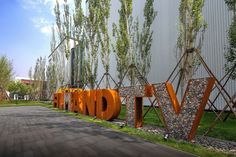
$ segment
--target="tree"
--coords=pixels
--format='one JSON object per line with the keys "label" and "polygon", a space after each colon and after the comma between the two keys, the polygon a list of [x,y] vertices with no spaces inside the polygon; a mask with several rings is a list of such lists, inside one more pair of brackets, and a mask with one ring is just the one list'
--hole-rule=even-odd
{"label": "tree", "polygon": [[13,75],[13,69],[12,62],[9,60],[8,59],[6,56],[0,56],[0,88],[5,89],[6,89],[7,86],[11,80]]}
{"label": "tree", "polygon": [[[99,26],[100,26],[99,28],[100,36],[99,34],[100,39],[101,51],[101,57],[102,63],[106,73],[109,73],[110,66],[109,68],[110,60],[110,39],[108,29],[108,22],[110,15],[110,10],[111,0],[100,0],[99,3],[98,7],[100,7],[101,12],[100,18],[101,16],[101,20]],[[106,75],[106,85],[108,88],[108,75]]]}
{"label": "tree", "polygon": [[[120,18],[119,21],[119,25],[113,24],[113,35],[116,39],[116,44],[113,48],[116,55],[117,62],[118,78],[121,80],[123,77],[126,68],[131,65],[134,65],[141,69],[142,75],[146,77],[150,70],[151,56],[151,51],[150,53],[152,42],[152,38],[153,32],[151,29],[152,24],[157,14],[153,6],[154,0],[146,0],[145,6],[143,11],[144,15],[144,22],[142,27],[142,31],[140,31],[139,27],[139,19],[134,20],[132,16],[132,0],[120,0],[121,4],[121,8],[119,11]],[[128,75],[131,85],[135,85],[135,72],[133,68],[129,70]]]}
{"label": "tree", "polygon": [[[115,52],[116,56],[117,64],[118,78],[121,83],[123,77],[125,73],[126,68],[130,66],[129,65],[134,63],[134,55],[132,55],[131,50],[131,34],[130,30],[132,21],[132,0],[120,0],[121,4],[121,7],[119,11],[119,25],[113,24],[113,36],[115,37],[116,41],[115,45],[113,45],[113,51]],[[131,78],[131,84],[133,84],[133,78]]]}
{"label": "tree", "polygon": [[79,87],[81,88],[85,82],[86,78],[85,77],[86,70],[82,67],[85,67],[85,43],[86,45],[85,40],[86,40],[85,35],[85,17],[83,11],[82,4],[82,0],[75,0],[75,12],[73,16],[74,24],[74,26],[73,35],[75,39],[74,42],[75,47],[74,48],[76,53],[75,54],[75,80],[78,80],[79,78]]}
{"label": "tree", "polygon": [[57,88],[56,73],[56,68],[54,63],[50,62],[49,61],[47,68],[46,74],[47,78],[47,83],[48,99],[50,99],[51,98],[54,92],[56,92]]}
{"label": "tree", "polygon": [[95,87],[97,76],[98,60],[99,40],[99,25],[101,20],[100,19],[101,17],[99,16],[101,11],[99,7],[96,7],[100,4],[99,3],[98,1],[91,0],[87,0],[88,8],[88,15],[85,19],[86,40],[86,49],[87,47],[86,56],[86,60],[85,62],[86,66],[87,78],[91,89],[94,89]]}
{"label": "tree", "polygon": [[[51,43],[50,41],[51,55],[52,53],[51,58],[49,61],[50,71],[52,66],[53,67],[55,71],[56,72],[52,74],[51,75],[46,77],[50,77],[49,79],[54,79],[55,81],[55,83],[56,89],[60,88],[64,81],[64,55],[62,51],[61,53],[61,48],[60,46],[59,51],[56,51],[56,41],[54,25],[51,28],[52,32]],[[52,75],[53,77],[50,76]],[[49,70],[48,68],[47,70]],[[47,75],[49,75],[48,73]],[[50,81],[52,80],[48,80]],[[53,80],[52,82],[54,82]]]}
{"label": "tree", "polygon": [[229,11],[233,12],[233,17],[232,22],[229,28],[228,33],[228,44],[226,49],[225,56],[226,61],[225,68],[226,72],[233,70],[231,77],[231,79],[236,79],[236,46],[236,0],[225,0],[225,2],[228,7]]}
{"label": "tree", "polygon": [[69,4],[68,6],[67,0],[64,0],[65,4],[64,2],[64,17],[63,15],[64,19],[63,26],[64,31],[63,32],[65,33],[66,43],[65,50],[66,48],[65,53],[67,59],[68,59],[70,55],[70,41],[71,35],[72,19],[70,13]]}
{"label": "tree", "polygon": [[28,76],[30,79],[31,81],[33,79],[32,68],[31,66],[28,72]]}
{"label": "tree", "polygon": [[[58,73],[62,75],[64,74],[60,73],[60,71],[57,71],[57,69],[56,65],[60,65],[62,64],[58,63],[57,56],[59,55],[52,54],[52,58],[50,59],[48,64],[46,73],[47,81],[47,86],[48,96],[49,100],[51,98],[53,93],[58,89],[61,84],[59,83],[58,82],[58,78],[62,77],[57,75],[59,74]],[[52,31],[52,36],[50,44],[51,49],[51,53],[53,53],[56,47],[56,43],[55,34],[54,26],[53,25],[51,29]]]}
{"label": "tree", "polygon": [[153,7],[154,0],[146,0],[145,6],[144,9],[144,20],[145,18],[143,25],[142,32],[138,34],[137,38],[138,44],[136,47],[138,47],[137,53],[138,57],[137,65],[141,69],[141,73],[144,77],[148,77],[147,76],[150,71],[151,55],[151,49],[152,43],[153,37],[152,39],[153,31],[152,29],[151,31],[151,27],[157,15],[157,11],[154,10],[154,5]]}
{"label": "tree", "polygon": [[225,0],[225,2],[227,6],[230,11],[233,11],[234,16],[236,12],[236,0]]}
{"label": "tree", "polygon": [[[56,24],[58,31],[57,29],[60,41],[64,40],[65,36],[64,30],[63,27],[61,20],[61,15],[60,6],[58,0],[56,0],[56,4],[54,8],[54,11],[56,19]],[[66,49],[65,46],[64,49]]]}
{"label": "tree", "polygon": [[7,89],[11,94],[17,94],[21,96],[27,95],[31,93],[32,89],[33,88],[29,85],[24,84],[18,81],[16,82],[13,81],[9,83]]}
{"label": "tree", "polygon": [[46,58],[39,57],[36,62],[36,63],[33,76],[33,81],[34,79],[33,83],[32,88],[33,86],[33,93],[34,99],[38,100],[42,100],[46,98],[46,83],[45,85],[46,78],[45,74],[46,64]]}
{"label": "tree", "polygon": [[[66,39],[65,34],[65,30],[63,26],[62,20],[61,19],[61,15],[60,6],[58,0],[56,0],[56,4],[54,8],[54,11],[56,19],[56,24],[57,32],[59,37],[59,41],[60,45],[58,49],[56,51],[55,48],[57,47],[54,47],[56,44],[51,45],[51,50],[53,47],[53,61],[55,62],[57,74],[57,78],[58,82],[57,83],[58,87],[62,86],[64,82],[65,68],[65,57],[67,50],[66,44],[65,44],[64,40]],[[54,27],[52,27],[52,42],[56,43],[56,40]]]}
{"label": "tree", "polygon": [[[188,49],[197,48],[201,50],[203,44],[204,34],[205,31],[207,27],[207,24],[204,19],[202,13],[202,9],[204,5],[205,0],[181,0],[179,8],[179,34],[177,42],[177,59],[181,59],[180,58]],[[183,96],[183,92],[184,84],[185,80],[189,80],[193,75],[196,70],[199,66],[199,62],[196,58],[194,53],[188,53],[184,59],[183,58],[184,62],[181,63],[179,67],[180,69],[180,80],[181,92],[181,96]]]}

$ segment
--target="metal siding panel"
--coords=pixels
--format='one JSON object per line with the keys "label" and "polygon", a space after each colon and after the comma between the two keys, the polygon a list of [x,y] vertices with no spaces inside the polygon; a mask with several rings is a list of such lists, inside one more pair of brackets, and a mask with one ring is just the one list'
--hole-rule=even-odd
{"label": "metal siding panel", "polygon": [[[223,0],[211,0],[206,0],[204,9],[203,10],[204,17],[208,23],[208,27],[205,35],[205,39],[203,48],[202,55],[209,66],[218,79],[221,79],[225,73],[224,70],[224,63],[225,65],[224,54],[225,50],[224,48],[227,43],[227,30],[231,21],[232,15],[229,13],[227,8]],[[232,95],[236,88],[235,83],[232,81],[227,84],[226,88],[228,92]],[[221,109],[224,107],[224,102],[221,96],[216,102],[218,108]],[[205,74],[203,69],[202,71],[201,69],[201,73],[202,77]],[[212,96],[217,95],[215,91],[212,95]]]}
{"label": "metal siding panel", "polygon": [[[151,70],[148,79],[151,83],[165,81],[171,72],[173,68],[177,62],[175,56],[176,47],[176,43],[178,35],[178,9],[180,0],[154,0],[154,8],[158,11],[158,15],[154,22],[152,27],[154,31],[153,38],[153,42],[151,50],[152,54]],[[223,0],[205,0],[205,5],[203,9],[203,14],[208,24],[208,27],[205,33],[205,38],[203,47],[202,51],[202,55],[204,59],[219,80],[225,73],[223,68],[225,63],[224,56],[224,48],[227,43],[227,31],[231,22],[232,15],[228,10]],[[115,22],[118,23],[118,15],[117,10],[120,6],[118,0],[112,0],[111,13],[111,23]],[[143,13],[144,1],[134,1],[134,15],[137,15],[142,22],[143,20]],[[235,81],[230,81],[226,88],[230,92],[231,96],[236,89]],[[207,76],[205,71],[201,66],[196,73],[195,77],[202,77]],[[115,69],[114,56],[113,56],[111,70],[114,77],[115,75]],[[223,102],[221,98],[217,102],[217,107],[222,108],[223,106]],[[211,94],[215,95],[216,93]]]}

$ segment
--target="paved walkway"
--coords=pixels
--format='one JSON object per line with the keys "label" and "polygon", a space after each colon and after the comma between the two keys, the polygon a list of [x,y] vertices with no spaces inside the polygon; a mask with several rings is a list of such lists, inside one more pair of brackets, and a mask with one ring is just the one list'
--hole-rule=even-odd
{"label": "paved walkway", "polygon": [[150,143],[140,139],[129,136],[123,133],[113,131],[110,129],[86,122],[67,116],[62,113],[55,112],[49,109],[41,107],[10,107],[8,108],[0,108],[0,157],[45,157],[93,157],[97,156],[106,157],[130,157],[137,156],[142,157],[169,156],[173,157],[176,156],[183,157],[192,156],[192,155],[163,146]]}

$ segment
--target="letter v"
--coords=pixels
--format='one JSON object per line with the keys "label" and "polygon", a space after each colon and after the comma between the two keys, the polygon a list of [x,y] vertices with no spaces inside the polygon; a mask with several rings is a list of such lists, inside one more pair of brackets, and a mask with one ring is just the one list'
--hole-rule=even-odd
{"label": "letter v", "polygon": [[194,137],[201,118],[212,89],[215,82],[214,78],[207,78],[193,79],[189,81],[183,98],[180,106],[175,93],[172,86],[169,82],[154,84],[153,86],[154,90],[154,94],[158,102],[167,131],[170,136],[177,139],[187,140],[191,141]]}

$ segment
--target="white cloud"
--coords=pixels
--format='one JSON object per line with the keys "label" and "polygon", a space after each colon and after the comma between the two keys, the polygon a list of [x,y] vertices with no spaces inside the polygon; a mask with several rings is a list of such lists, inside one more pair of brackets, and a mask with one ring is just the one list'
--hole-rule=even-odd
{"label": "white cloud", "polygon": [[[56,0],[41,0],[44,2],[41,2],[45,5],[48,5],[50,8],[51,13],[54,17],[55,16],[54,9],[56,4]],[[67,0],[68,5],[69,4],[71,12],[73,10],[74,10],[73,6],[74,8],[74,0]],[[58,0],[59,5],[61,9],[62,12],[63,9],[63,4],[65,4],[64,0]]]}
{"label": "white cloud", "polygon": [[[45,5],[50,4],[51,5],[55,5],[56,4],[56,0],[40,0],[41,3]],[[64,0],[58,0],[59,4],[65,3],[64,2]]]}
{"label": "white cloud", "polygon": [[27,10],[33,10],[39,12],[41,12],[41,8],[39,7],[40,5],[39,1],[33,0],[24,0],[20,1],[23,8]]}
{"label": "white cloud", "polygon": [[51,33],[51,26],[50,22],[43,17],[39,17],[41,18],[33,18],[32,21],[34,24],[35,28],[37,28],[41,31],[40,32],[46,35],[50,35]]}
{"label": "white cloud", "polygon": [[[32,12],[41,13],[39,14],[43,13],[43,9],[44,11],[46,7],[50,13],[51,11],[52,15],[54,11],[53,12],[56,2],[56,0],[18,0],[23,8],[27,10],[34,11]],[[64,4],[64,0],[60,0],[58,1],[61,7],[62,4]]]}
{"label": "white cloud", "polygon": [[[39,29],[40,32],[46,35],[52,34],[51,33],[51,27],[53,22],[55,21],[54,16],[54,8],[56,4],[56,0],[19,0],[20,3],[23,8],[32,12],[33,12],[33,16],[31,20],[33,23],[35,28]],[[67,0],[68,5],[69,3],[70,9],[71,10],[73,10],[74,2],[74,0]],[[64,0],[58,0],[59,4],[61,8],[61,12],[63,9],[63,4],[65,3]],[[51,11],[51,15],[50,13]]]}
{"label": "white cloud", "polygon": [[[52,13],[54,16],[54,8],[56,4],[56,0],[40,0],[40,4],[45,6],[49,6]],[[74,6],[74,0],[67,0],[67,4],[68,3],[70,7]],[[58,0],[58,2],[60,6],[61,8],[64,3],[65,5],[65,1],[63,0]]]}
{"label": "white cloud", "polygon": [[51,35],[51,26],[44,26],[40,28],[41,33],[45,34],[46,35]]}
{"label": "white cloud", "polygon": [[[40,0],[41,3],[45,5],[49,4],[54,7],[56,3],[56,0]],[[74,3],[74,0],[67,0],[67,2],[69,5]],[[61,5],[65,3],[64,0],[58,0],[60,6]]]}
{"label": "white cloud", "polygon": [[[56,0],[19,0],[21,4],[24,9],[33,10],[42,10],[42,8],[47,7],[48,7],[52,10],[53,10],[56,4]],[[67,2],[70,6],[70,7],[74,6],[74,0],[67,0]],[[66,3],[65,2],[64,0],[63,0],[58,0],[60,6],[61,6]]]}
{"label": "white cloud", "polygon": [[35,27],[38,28],[44,25],[48,25],[49,23],[44,17],[41,17],[37,18],[33,18],[32,21],[33,22]]}

